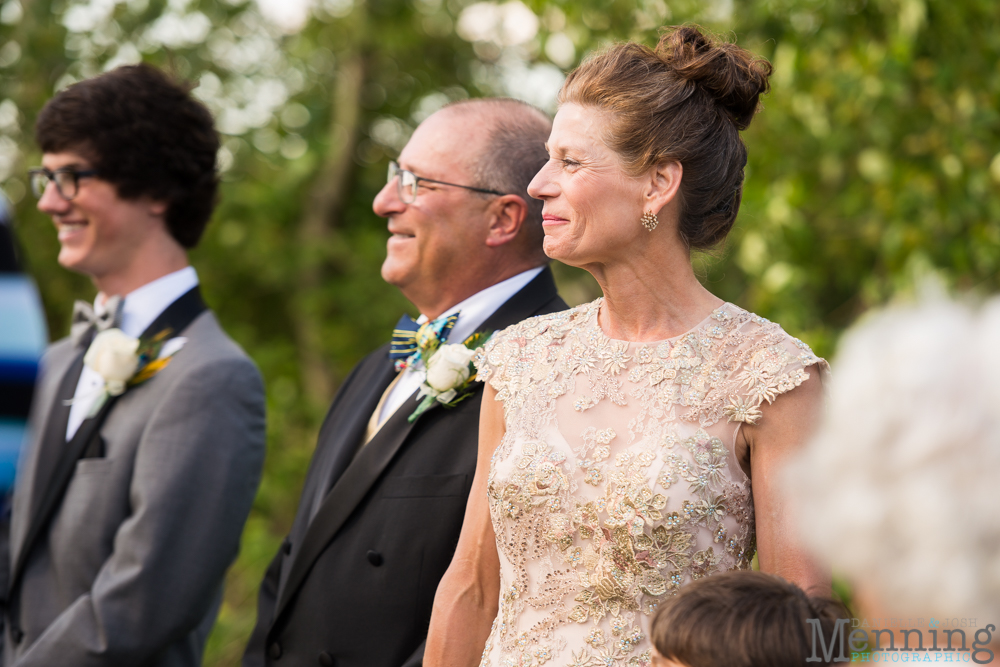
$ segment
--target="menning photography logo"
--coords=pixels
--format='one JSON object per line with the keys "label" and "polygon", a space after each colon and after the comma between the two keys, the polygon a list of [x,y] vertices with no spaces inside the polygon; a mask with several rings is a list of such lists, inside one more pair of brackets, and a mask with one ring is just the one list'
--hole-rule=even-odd
{"label": "menning photography logo", "polygon": [[[995,652],[987,647],[992,643],[996,625],[991,623],[979,628],[976,619],[956,618],[939,621],[933,618],[901,619],[897,618],[875,619],[838,619],[830,637],[824,636],[820,619],[806,619],[811,627],[811,654],[805,662],[843,663],[856,662],[912,662],[935,663],[959,662],[985,664],[993,660]],[[973,635],[970,646],[968,634]],[[849,623],[851,630],[847,633]]]}

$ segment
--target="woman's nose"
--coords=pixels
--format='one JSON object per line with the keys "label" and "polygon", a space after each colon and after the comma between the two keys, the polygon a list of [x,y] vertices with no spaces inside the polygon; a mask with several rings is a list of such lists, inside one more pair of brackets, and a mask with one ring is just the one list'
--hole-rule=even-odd
{"label": "woman's nose", "polygon": [[550,163],[546,163],[538,173],[534,176],[527,189],[528,194],[534,198],[538,199],[542,199],[553,196],[556,190],[548,173]]}

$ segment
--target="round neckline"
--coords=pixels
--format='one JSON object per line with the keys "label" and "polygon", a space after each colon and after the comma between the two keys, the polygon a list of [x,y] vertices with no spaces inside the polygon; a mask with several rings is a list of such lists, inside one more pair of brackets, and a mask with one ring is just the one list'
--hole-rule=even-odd
{"label": "round neckline", "polygon": [[619,343],[625,343],[631,345],[640,345],[655,346],[664,343],[672,344],[677,341],[702,328],[719,313],[729,307],[733,307],[732,302],[724,302],[719,306],[713,310],[693,327],[682,333],[669,338],[650,341],[635,341],[610,337],[602,328],[599,322],[599,313],[604,302],[604,297],[602,296],[595,301],[593,311],[590,318],[592,321],[593,325],[603,338],[609,341]]}

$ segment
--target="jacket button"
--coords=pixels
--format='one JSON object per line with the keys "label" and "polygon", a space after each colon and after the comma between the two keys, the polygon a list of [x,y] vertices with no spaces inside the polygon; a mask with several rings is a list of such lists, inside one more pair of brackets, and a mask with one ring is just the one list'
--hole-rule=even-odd
{"label": "jacket button", "polygon": [[377,567],[383,565],[383,558],[381,554],[375,551],[367,551],[367,559],[372,565]]}
{"label": "jacket button", "polygon": [[335,663],[334,659],[329,652],[324,651],[319,654],[318,659],[318,664],[324,667],[334,667]]}
{"label": "jacket button", "polygon": [[279,642],[275,642],[271,644],[268,652],[269,656],[272,660],[277,660],[281,658],[283,652],[281,644]]}
{"label": "jacket button", "polygon": [[292,547],[292,543],[287,539],[283,541],[281,548],[284,554],[287,555],[291,553]]}
{"label": "jacket button", "polygon": [[11,638],[15,644],[19,644],[23,640],[24,634],[22,630],[19,627],[13,626],[11,628]]}

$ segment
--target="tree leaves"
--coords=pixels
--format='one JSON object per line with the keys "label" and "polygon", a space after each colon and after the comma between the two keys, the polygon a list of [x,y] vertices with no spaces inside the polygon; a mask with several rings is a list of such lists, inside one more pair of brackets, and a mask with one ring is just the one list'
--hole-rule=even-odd
{"label": "tree leaves", "polygon": [[[253,622],[256,585],[291,520],[320,419],[337,384],[362,355],[386,339],[407,302],[378,275],[388,232],[370,206],[385,178],[385,167],[421,119],[445,102],[470,96],[516,92],[552,109],[560,72],[606,42],[631,38],[653,45],[660,25],[700,22],[773,62],[773,90],[745,136],[749,151],[744,198],[738,223],[724,248],[694,257],[697,273],[715,294],[780,323],[823,355],[832,354],[839,333],[866,309],[912,289],[916,279],[931,272],[952,286],[994,292],[1000,263],[1000,44],[994,0],[756,0],[745,2],[686,0],[526,0],[524,9],[475,9],[482,17],[534,12],[533,25],[474,26],[469,0],[317,0],[300,32],[267,20],[256,3],[146,0],[100,3],[83,0],[3,0],[0,11],[0,186],[17,203],[18,231],[31,270],[42,290],[52,332],[65,332],[73,298],[92,298],[89,282],[57,267],[55,234],[26,191],[25,170],[41,159],[30,138],[36,113],[59,86],[141,56],[188,79],[216,115],[224,135],[222,201],[202,244],[192,255],[208,300],[227,329],[259,363],[268,386],[270,449],[265,476],[205,664],[235,664]],[[582,272],[557,265],[559,287],[572,304],[597,297],[596,284]]]}

